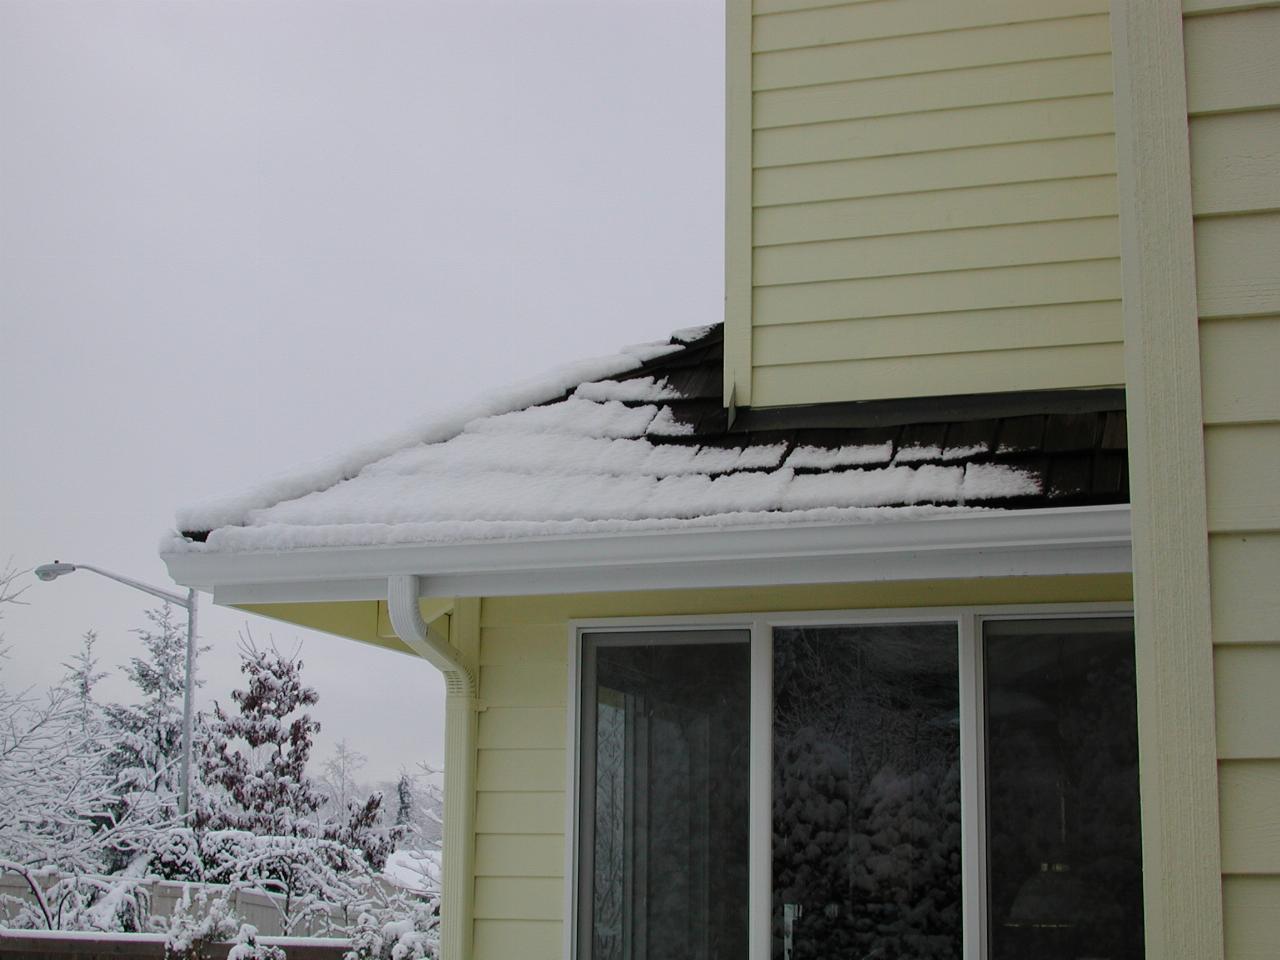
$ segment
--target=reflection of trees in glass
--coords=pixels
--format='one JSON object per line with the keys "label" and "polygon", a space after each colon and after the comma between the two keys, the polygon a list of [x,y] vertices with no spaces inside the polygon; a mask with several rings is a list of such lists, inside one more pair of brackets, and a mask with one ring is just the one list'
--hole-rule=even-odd
{"label": "reflection of trees in glass", "polygon": [[988,624],[986,642],[991,941],[993,958],[1020,959],[1030,953],[1048,960],[1081,956],[1134,960],[1143,956],[1141,864],[1132,629],[1127,621],[1060,621],[1047,631],[1044,624]]}
{"label": "reflection of trees in glass", "polygon": [[623,823],[625,775],[624,762],[625,738],[625,714],[621,706],[621,694],[603,688],[598,691],[596,722],[596,824],[594,854],[595,887],[594,900],[595,959],[600,960],[622,960],[622,897],[624,869]]}
{"label": "reflection of trees in glass", "polygon": [[796,959],[836,957],[958,958],[961,928],[960,811],[956,630],[953,624],[777,629],[774,650],[774,957],[782,957],[782,904],[799,902],[805,912],[796,924],[792,956]]}

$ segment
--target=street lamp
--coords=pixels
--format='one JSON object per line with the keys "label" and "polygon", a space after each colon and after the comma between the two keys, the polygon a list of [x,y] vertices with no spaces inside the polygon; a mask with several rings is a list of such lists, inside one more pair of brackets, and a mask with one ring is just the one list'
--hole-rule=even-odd
{"label": "street lamp", "polygon": [[184,816],[188,813],[190,804],[192,742],[193,738],[193,711],[194,665],[196,649],[197,592],[190,588],[185,595],[159,587],[154,586],[92,566],[55,561],[35,568],[34,574],[41,581],[52,581],[60,576],[80,570],[86,570],[139,590],[186,609],[188,617],[183,715],[181,786],[179,806],[180,814]]}

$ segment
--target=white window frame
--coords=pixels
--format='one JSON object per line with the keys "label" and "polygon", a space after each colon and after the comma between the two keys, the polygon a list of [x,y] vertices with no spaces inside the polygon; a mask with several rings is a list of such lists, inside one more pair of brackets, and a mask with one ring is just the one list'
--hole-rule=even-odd
{"label": "white window frame", "polygon": [[747,613],[743,614],[579,619],[570,621],[568,633],[567,751],[565,833],[565,957],[578,960],[578,870],[582,679],[582,638],[585,633],[635,633],[721,630],[750,632],[749,920],[747,960],[771,960],[772,870],[772,646],[775,627],[951,622],[957,624],[961,758],[963,960],[983,960],[987,955],[987,927],[985,859],[985,793],[984,680],[980,644],[982,623],[995,620],[1133,618],[1133,604],[1125,602],[1023,604]]}

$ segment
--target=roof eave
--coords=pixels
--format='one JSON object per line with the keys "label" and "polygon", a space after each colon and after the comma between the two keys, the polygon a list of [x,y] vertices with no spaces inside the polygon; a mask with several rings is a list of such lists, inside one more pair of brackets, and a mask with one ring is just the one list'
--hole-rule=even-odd
{"label": "roof eave", "polygon": [[477,543],[300,549],[293,551],[227,554],[196,552],[165,555],[170,575],[180,584],[211,592],[220,604],[386,599],[388,576],[418,575],[424,596],[543,595],[588,592],[956,578],[1122,573],[1131,572],[1129,506],[1115,505],[1014,511],[994,510],[882,523],[815,524],[662,531]]}

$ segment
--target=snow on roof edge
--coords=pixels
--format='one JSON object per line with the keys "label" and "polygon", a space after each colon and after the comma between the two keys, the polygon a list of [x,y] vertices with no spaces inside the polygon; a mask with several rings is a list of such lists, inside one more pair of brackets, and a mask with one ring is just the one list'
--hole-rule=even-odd
{"label": "snow on roof edge", "polygon": [[[175,519],[177,531],[207,531],[247,523],[250,512],[326,489],[359,473],[363,468],[402,449],[419,444],[444,442],[459,434],[472,421],[552,401],[581,384],[620,375],[640,367],[651,360],[680,351],[698,337],[689,336],[700,330],[704,337],[713,327],[680,329],[668,342],[656,341],[624,347],[619,353],[576,361],[554,368],[541,376],[520,381],[485,398],[475,398],[348,452],[322,459],[259,484],[235,495],[213,498],[178,510]],[[174,540],[166,535],[163,544],[167,552],[173,549]]]}
{"label": "snow on roof edge", "polygon": [[924,504],[893,506],[816,507],[793,510],[734,511],[690,518],[651,518],[640,520],[470,521],[440,521],[388,524],[377,523],[295,527],[283,524],[222,529],[207,543],[194,542],[173,534],[160,542],[163,555],[265,554],[316,550],[392,548],[406,546],[463,546],[503,542],[564,539],[583,540],[612,536],[640,536],[677,532],[763,529],[836,524],[853,526],[1007,511],[978,504]]}

